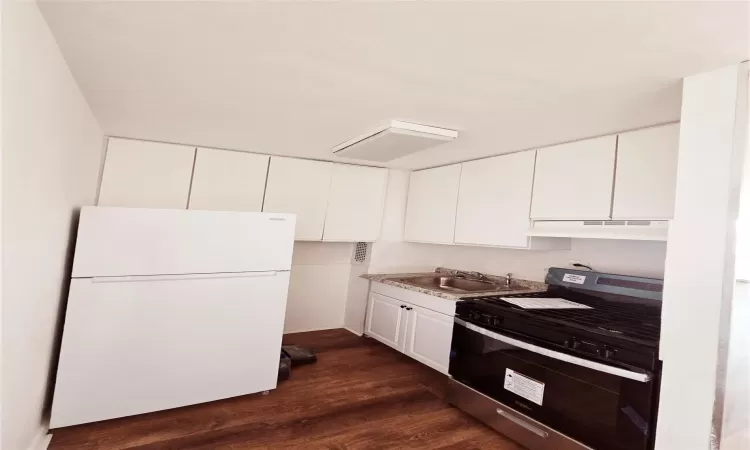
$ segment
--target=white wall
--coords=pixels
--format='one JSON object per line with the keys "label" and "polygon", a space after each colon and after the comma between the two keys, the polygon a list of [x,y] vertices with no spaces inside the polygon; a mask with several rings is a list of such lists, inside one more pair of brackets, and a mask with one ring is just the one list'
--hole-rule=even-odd
{"label": "white wall", "polygon": [[689,77],[684,80],[674,220],[671,225],[667,251],[660,348],[663,369],[656,440],[656,450],[701,450],[718,448],[724,397],[723,386],[725,380],[732,296],[735,285],[735,227],[739,209],[739,201],[747,127],[747,99],[748,67],[746,63]]}
{"label": "white wall", "polygon": [[296,242],[294,249],[284,331],[286,333],[343,327],[351,265],[352,243]]}
{"label": "white wall", "polygon": [[747,450],[750,446],[750,327],[746,326],[750,323],[750,283],[741,281],[736,283],[732,304],[729,347],[728,349],[726,379],[724,393],[724,403],[721,436],[721,450]]}
{"label": "white wall", "polygon": [[573,239],[570,250],[546,251],[533,251],[480,247],[406,243],[402,242],[409,173],[390,169],[386,196],[384,220],[380,240],[374,244],[368,273],[388,273],[429,271],[438,266],[468,270],[500,275],[510,272],[516,277],[539,281],[543,281],[549,266],[565,267],[572,260],[588,265],[599,271],[662,278],[664,271],[666,244],[659,242]]}
{"label": "white wall", "polygon": [[[740,202],[740,209],[737,227],[737,247],[736,276],[740,280],[750,281],[750,158],[746,158]],[[748,140],[747,147],[750,148],[750,134]],[[747,101],[750,102],[750,97]]]}
{"label": "white wall", "polygon": [[71,235],[78,206],[94,204],[103,145],[103,134],[70,72],[44,20],[33,2],[3,2],[2,33],[2,131],[2,206],[3,210],[2,251],[2,343],[2,414],[2,450],[25,450],[39,434],[45,432],[42,416],[46,401],[51,370],[55,356],[61,304],[66,293],[69,255],[72,248]]}
{"label": "white wall", "polygon": [[370,266],[370,273],[416,272],[433,270],[437,266],[476,271],[490,274],[501,275],[510,272],[514,277],[538,281],[543,281],[549,267],[567,267],[570,261],[574,260],[590,266],[599,271],[630,275],[663,278],[666,243],[658,242],[572,239],[570,250],[544,251],[533,251],[464,246],[450,246],[426,244],[392,242],[375,244],[377,251],[372,252],[374,260]]}
{"label": "white wall", "polygon": [[344,327],[354,333],[361,335],[364,331],[364,323],[367,306],[367,299],[369,291],[369,281],[359,277],[368,272],[368,265],[364,263],[351,264],[347,294],[347,300],[345,314]]}

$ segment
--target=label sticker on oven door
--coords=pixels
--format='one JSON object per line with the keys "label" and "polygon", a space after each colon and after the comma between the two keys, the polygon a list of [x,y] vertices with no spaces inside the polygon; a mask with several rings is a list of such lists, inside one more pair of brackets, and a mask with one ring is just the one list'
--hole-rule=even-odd
{"label": "label sticker on oven door", "polygon": [[539,405],[542,405],[543,396],[545,384],[510,369],[506,368],[504,383],[504,388],[522,397]]}
{"label": "label sticker on oven door", "polygon": [[567,273],[563,276],[563,281],[578,284],[584,284],[586,277],[586,276],[579,275]]}

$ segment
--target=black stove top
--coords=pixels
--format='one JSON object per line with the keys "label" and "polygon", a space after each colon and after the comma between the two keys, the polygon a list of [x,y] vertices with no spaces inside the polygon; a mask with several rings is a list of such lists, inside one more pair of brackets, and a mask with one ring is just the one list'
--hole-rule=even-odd
{"label": "black stove top", "polygon": [[[560,347],[567,352],[643,368],[653,368],[658,358],[661,316],[661,296],[662,280],[553,268],[548,273],[546,281],[550,286],[547,292],[466,298],[457,304],[457,316],[478,325],[508,334],[520,335],[544,345]],[[525,309],[502,299],[504,298],[560,298],[585,305],[591,309]]]}
{"label": "black stove top", "polygon": [[[490,307],[512,310],[516,313],[540,320],[547,321],[613,337],[627,340],[649,346],[658,346],[660,331],[660,320],[661,310],[660,305],[629,304],[606,300],[567,290],[557,289],[553,287],[547,292],[501,296],[491,296],[473,300],[481,302]],[[525,309],[502,300],[502,297],[511,298],[561,298],[589,306],[593,309]]]}

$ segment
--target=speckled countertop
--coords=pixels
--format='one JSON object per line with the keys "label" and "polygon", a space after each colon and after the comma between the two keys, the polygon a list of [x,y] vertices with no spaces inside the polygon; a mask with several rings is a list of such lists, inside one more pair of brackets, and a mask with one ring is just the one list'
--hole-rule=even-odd
{"label": "speckled countertop", "polygon": [[[472,297],[479,297],[493,295],[505,295],[545,291],[547,290],[547,284],[534,281],[519,279],[513,279],[512,285],[519,289],[510,291],[505,290],[492,292],[484,292],[472,293],[468,292],[460,293],[453,293],[440,290],[416,286],[398,281],[398,279],[407,278],[429,276],[433,276],[437,273],[442,274],[448,274],[452,269],[438,267],[434,272],[412,273],[370,274],[366,274],[359,276],[372,281],[390,285],[409,290],[423,293],[455,301],[461,298]],[[488,280],[501,285],[505,283],[505,277],[484,274]]]}

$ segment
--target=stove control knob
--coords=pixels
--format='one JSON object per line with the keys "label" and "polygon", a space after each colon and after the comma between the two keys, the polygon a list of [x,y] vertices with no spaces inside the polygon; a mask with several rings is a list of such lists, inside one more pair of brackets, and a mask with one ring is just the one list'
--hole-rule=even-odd
{"label": "stove control knob", "polygon": [[610,358],[614,356],[615,356],[616,352],[615,350],[607,347],[601,347],[596,350],[597,355],[604,358]]}
{"label": "stove control knob", "polygon": [[564,346],[567,348],[574,349],[578,349],[580,346],[580,342],[579,342],[573,338],[570,338],[564,342]]}
{"label": "stove control knob", "polygon": [[502,319],[497,318],[493,318],[492,321],[492,325],[494,326],[498,326],[498,327],[502,325]]}

